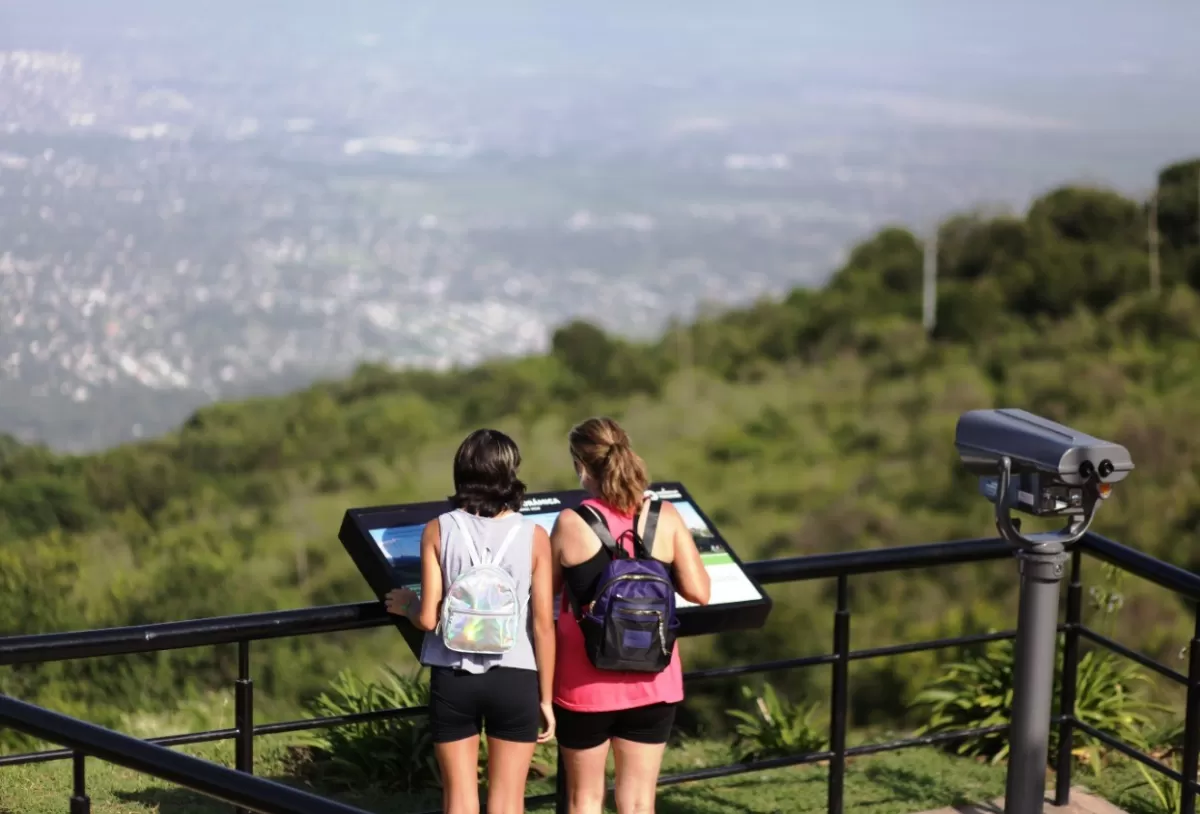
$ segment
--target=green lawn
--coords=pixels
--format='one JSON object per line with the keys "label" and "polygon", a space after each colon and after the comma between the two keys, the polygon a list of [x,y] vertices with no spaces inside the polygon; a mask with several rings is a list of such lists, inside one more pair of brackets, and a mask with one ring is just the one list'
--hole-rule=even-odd
{"label": "green lawn", "polygon": [[[846,770],[846,810],[858,814],[907,814],[964,802],[989,800],[1004,793],[1004,767],[991,766],[925,748],[852,760]],[[675,786],[662,790],[658,810],[664,814],[757,814],[825,812],[827,787],[825,766],[807,766]],[[117,767],[94,760],[88,761],[88,788],[95,814],[228,814],[230,807]],[[61,814],[67,807],[71,778],[70,762],[0,768],[0,812],[8,814]],[[1098,781],[1082,771],[1076,780],[1137,814],[1156,814],[1145,791],[1130,791],[1141,775],[1126,766],[1118,765],[1108,769]],[[375,789],[334,796],[378,814],[398,814],[436,807],[437,796],[416,798]],[[720,743],[694,742],[670,750],[666,772],[677,772],[729,762],[728,747]],[[262,738],[257,742],[256,767],[259,774],[295,784],[295,760],[282,738]],[[231,765],[233,747],[226,743],[185,748],[189,753]],[[530,782],[530,794],[551,790],[551,780]]]}

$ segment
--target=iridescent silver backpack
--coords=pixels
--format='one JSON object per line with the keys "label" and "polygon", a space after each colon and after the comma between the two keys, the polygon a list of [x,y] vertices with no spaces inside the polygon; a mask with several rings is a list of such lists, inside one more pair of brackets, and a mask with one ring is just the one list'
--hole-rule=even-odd
{"label": "iridescent silver backpack", "polygon": [[444,644],[450,650],[463,653],[497,655],[508,652],[514,645],[521,628],[523,605],[515,578],[500,565],[508,548],[524,525],[523,521],[514,525],[489,560],[482,557],[467,527],[457,512],[451,512],[450,516],[460,530],[471,564],[453,580],[444,596],[439,627]]}

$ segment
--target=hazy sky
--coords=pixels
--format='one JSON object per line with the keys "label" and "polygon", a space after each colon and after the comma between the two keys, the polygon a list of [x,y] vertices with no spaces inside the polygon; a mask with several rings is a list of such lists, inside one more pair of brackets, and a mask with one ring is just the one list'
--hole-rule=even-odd
{"label": "hazy sky", "polygon": [[777,91],[786,104],[789,94],[823,95],[841,105],[873,107],[952,122],[977,107],[982,118],[997,122],[1067,122],[1075,129],[1127,133],[1130,139],[1167,139],[1172,145],[1200,133],[1200,3],[1195,0],[844,0],[836,3],[808,0],[681,0],[578,2],[559,0],[193,0],[0,0],[0,46],[76,47],[91,52],[119,53],[134,41],[168,55],[187,51],[247,62],[246,78],[264,69],[286,77],[287,61],[317,55],[345,67],[367,58],[402,65],[435,65],[457,81],[482,81],[494,69],[528,68],[542,78],[587,95],[597,74],[614,74],[621,82],[656,81],[743,87],[762,99]]}
{"label": "hazy sky", "polygon": [[537,0],[265,0],[47,0],[34,4],[21,0],[0,0],[0,32],[45,36],[82,27],[101,29],[171,26],[181,22],[205,21],[223,26],[283,29],[301,39],[330,37],[360,28],[422,48],[447,37],[500,53],[537,43],[556,51],[562,46],[584,46],[589,53],[632,43],[640,49],[695,47],[701,52],[724,46],[765,48],[767,53],[849,51],[880,56],[903,54],[935,62],[948,56],[970,53],[1055,60],[1067,67],[1073,63],[1138,58],[1166,65],[1197,65],[1196,31],[1200,23],[1200,5],[1192,0],[1006,0],[845,0],[835,3],[800,0],[741,0],[737,2],[658,0],[652,3],[617,0],[589,3]]}

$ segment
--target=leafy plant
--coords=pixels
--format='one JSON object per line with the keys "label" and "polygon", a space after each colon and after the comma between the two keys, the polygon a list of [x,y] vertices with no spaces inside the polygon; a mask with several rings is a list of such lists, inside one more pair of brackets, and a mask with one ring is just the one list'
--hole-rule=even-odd
{"label": "leafy plant", "polygon": [[[426,716],[383,719],[320,730],[309,737],[322,779],[332,785],[352,788],[366,785],[384,787],[406,792],[416,792],[440,786],[440,778]],[[429,686],[416,675],[402,676],[389,668],[383,681],[367,682],[348,671],[341,671],[327,690],[311,703],[312,713],[323,716],[341,716],[426,705],[429,701]]]}
{"label": "leafy plant", "polygon": [[[1137,766],[1145,779],[1146,783],[1152,790],[1163,814],[1181,814],[1181,785],[1170,778],[1159,775],[1137,761]],[[1173,757],[1167,764],[1178,771],[1181,765],[1181,760],[1177,757]]]}
{"label": "leafy plant", "polygon": [[[1181,810],[1182,794],[1181,784],[1169,777],[1164,776],[1152,770],[1139,761],[1135,761],[1138,769],[1145,781],[1144,785],[1149,787],[1153,793],[1161,814],[1180,814]],[[1176,771],[1182,771],[1182,763],[1181,754],[1174,750],[1159,757],[1160,762]]]}
{"label": "leafy plant", "polygon": [[[1152,714],[1167,709],[1150,701],[1135,691],[1135,684],[1151,685],[1150,679],[1131,663],[1107,650],[1086,652],[1080,659],[1077,670],[1075,717],[1090,726],[1128,742],[1137,742],[1142,733],[1153,727]],[[1128,575],[1126,571],[1105,562],[1102,566],[1103,581],[1088,590],[1092,613],[1099,617],[1092,624],[1106,635],[1114,636],[1115,622],[1125,603],[1121,589]],[[1103,744],[1098,740],[1077,732],[1074,736],[1073,755],[1090,765],[1094,773],[1099,774],[1103,765]],[[1061,689],[1061,662],[1055,684]],[[1053,746],[1057,748],[1057,727],[1053,734]]]}
{"label": "leafy plant", "polygon": [[[1164,707],[1151,701],[1135,690],[1137,685],[1151,683],[1148,677],[1137,667],[1107,651],[1094,650],[1083,654],[1078,664],[1075,718],[1100,731],[1127,742],[1136,739],[1145,728],[1152,725],[1155,713],[1163,711]],[[1073,734],[1073,753],[1078,759],[1085,760],[1095,773],[1099,774],[1103,764],[1102,742],[1077,731]],[[1058,728],[1052,732],[1052,747],[1057,749]],[[1056,679],[1061,688],[1061,675]]]}
{"label": "leafy plant", "polygon": [[[1011,718],[1015,662],[1012,642],[993,642],[983,651],[949,665],[946,673],[917,695],[914,704],[931,707],[928,722],[920,731],[922,735],[1007,725]],[[1075,716],[1103,733],[1125,741],[1135,741],[1142,729],[1152,723],[1153,714],[1161,708],[1136,692],[1136,686],[1149,680],[1138,667],[1106,651],[1095,650],[1083,654],[1078,663]],[[1009,747],[1008,732],[1003,731],[956,740],[951,745],[959,754],[988,757],[994,763],[1006,759]],[[1076,732],[1074,754],[1098,773],[1102,765],[1099,741]],[[1057,751],[1059,731],[1056,727],[1051,733],[1050,756]],[[1061,665],[1056,665],[1056,694],[1061,692]]]}
{"label": "leafy plant", "polygon": [[[946,672],[915,697],[914,705],[931,707],[927,723],[918,730],[918,734],[939,734],[954,731],[983,728],[1008,724],[1011,715],[1014,669],[1013,649],[1010,642],[990,643],[983,652],[947,666]],[[1009,747],[1007,733],[1003,731],[952,742],[950,746],[959,754],[985,756],[997,763],[1007,755]]]}
{"label": "leafy plant", "polygon": [[[1182,773],[1182,755],[1184,728],[1184,719],[1174,716],[1157,726],[1145,730],[1145,735],[1137,740],[1134,745],[1142,752],[1169,768]],[[1148,787],[1153,794],[1158,810],[1162,814],[1178,814],[1181,810],[1181,786],[1177,781],[1152,770],[1139,761],[1134,761],[1144,780],[1124,790]]]}
{"label": "leafy plant", "polygon": [[[930,734],[1005,725],[1011,720],[1015,661],[1013,641],[991,643],[983,652],[976,652],[963,661],[949,665],[948,671],[917,696],[914,704],[931,706],[931,716],[921,732]],[[1100,731],[1126,742],[1138,742],[1141,732],[1153,724],[1153,714],[1165,709],[1136,691],[1137,687],[1151,682],[1138,666],[1106,650],[1088,650],[1077,662],[1075,718]],[[1125,600],[1120,590],[1126,573],[1106,562],[1101,583],[1088,589],[1091,610],[1100,617],[1095,626],[1109,634]],[[1006,758],[1009,748],[1008,732],[1004,731],[953,741],[957,753],[988,757],[995,763]],[[1103,743],[1078,731],[1073,736],[1073,755],[1099,775],[1103,765]],[[1055,696],[1061,699],[1063,660],[1055,660]],[[1052,759],[1058,750],[1059,727],[1051,729],[1049,755]]]}
{"label": "leafy plant", "polygon": [[1147,730],[1146,736],[1141,742],[1144,751],[1152,755],[1165,756],[1182,752],[1186,732],[1185,719],[1182,714],[1172,715],[1155,727]]}
{"label": "leafy plant", "polygon": [[[325,782],[347,788],[374,786],[406,792],[417,792],[441,787],[441,779],[426,715],[390,718],[314,731],[307,737],[308,745],[315,750],[313,765]],[[411,676],[402,676],[388,668],[382,681],[364,681],[349,671],[340,672],[329,689],[310,704],[313,714],[321,716],[341,716],[423,706],[429,704],[429,685],[421,679],[419,670]],[[555,763],[552,744],[538,744],[530,772],[543,777],[550,774]],[[477,772],[481,783],[486,780],[488,752],[486,738],[480,738]]]}
{"label": "leafy plant", "polygon": [[751,703],[752,711],[736,709],[726,711],[728,715],[737,720],[735,748],[740,762],[772,757],[802,754],[823,749],[827,740],[825,735],[812,725],[811,720],[817,706],[802,709],[787,699],[780,697],[770,683],[764,683],[761,695],[745,684],[741,689],[742,698]]}

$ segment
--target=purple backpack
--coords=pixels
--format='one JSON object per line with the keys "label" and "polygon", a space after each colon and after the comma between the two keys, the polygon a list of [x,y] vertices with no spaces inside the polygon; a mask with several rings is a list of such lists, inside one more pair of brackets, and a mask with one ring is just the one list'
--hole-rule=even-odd
{"label": "purple backpack", "polygon": [[636,513],[631,529],[620,536],[622,540],[628,535],[632,540],[634,553],[632,557],[613,537],[602,515],[586,503],[575,510],[588,524],[599,538],[611,560],[599,579],[593,601],[581,609],[577,597],[567,590],[575,616],[583,632],[587,656],[597,669],[606,671],[659,673],[666,669],[671,659],[679,626],[676,614],[675,591],[669,565],[651,557],[661,503],[657,500],[651,500],[643,536],[637,535],[638,517]]}

